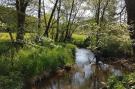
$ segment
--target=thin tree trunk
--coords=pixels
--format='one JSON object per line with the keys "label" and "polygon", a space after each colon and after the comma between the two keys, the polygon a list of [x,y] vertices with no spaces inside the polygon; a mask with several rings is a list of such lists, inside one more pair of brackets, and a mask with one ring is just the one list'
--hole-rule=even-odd
{"label": "thin tree trunk", "polygon": [[46,14],[45,8],[45,4],[44,0],[43,1],[43,7],[44,19],[45,26],[47,26]]}
{"label": "thin tree trunk", "polygon": [[55,4],[53,8],[52,12],[47,25],[46,28],[45,33],[44,31],[44,36],[49,37],[49,31],[51,23],[53,16],[54,13],[57,7],[57,4],[59,0],[56,0]]}
{"label": "thin tree trunk", "polygon": [[55,41],[57,41],[59,36],[59,24],[60,16],[61,4],[61,0],[59,0],[59,4],[57,16],[57,29],[56,34]]}
{"label": "thin tree trunk", "polygon": [[41,23],[41,0],[39,0],[38,13],[38,35],[40,33]]}
{"label": "thin tree trunk", "polygon": [[101,22],[105,21],[104,20],[105,11],[106,11],[108,5],[110,0],[107,0],[105,6],[104,6],[101,18]]}
{"label": "thin tree trunk", "polygon": [[[100,16],[101,4],[101,0],[98,0],[98,5],[96,13],[96,21],[97,25],[100,25]],[[96,47],[98,47],[99,41],[99,33],[100,27],[97,31],[96,36]]]}
{"label": "thin tree trunk", "polygon": [[68,40],[69,32],[69,28],[71,21],[73,11],[74,7],[74,0],[72,1],[72,5],[69,18],[68,23],[66,28],[66,32],[64,40],[65,42],[67,38]]}

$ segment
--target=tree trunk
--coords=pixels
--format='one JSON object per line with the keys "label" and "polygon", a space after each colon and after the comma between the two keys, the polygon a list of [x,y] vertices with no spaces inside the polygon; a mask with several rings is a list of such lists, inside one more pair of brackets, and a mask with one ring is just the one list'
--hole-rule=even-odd
{"label": "tree trunk", "polygon": [[[41,0],[39,0],[38,13],[38,30],[40,30],[41,24]],[[41,31],[37,32],[40,33],[40,32]]]}
{"label": "tree trunk", "polygon": [[67,27],[66,28],[66,32],[64,40],[65,42],[69,37],[69,28],[71,24],[70,25],[71,21],[73,12],[74,6],[74,2],[76,1],[73,0],[72,3],[72,5],[69,18],[68,21]]}
{"label": "tree trunk", "polygon": [[21,13],[19,13],[18,11],[17,15],[18,17],[17,18],[18,22],[17,27],[18,28],[17,37],[16,39],[19,40],[23,41],[24,39],[24,27],[25,17],[22,13],[25,13],[21,11]]}
{"label": "tree trunk", "polygon": [[61,0],[59,0],[59,4],[57,16],[57,27],[56,34],[55,41],[57,41],[59,37],[59,28],[60,16],[61,4]]}
{"label": "tree trunk", "polygon": [[135,9],[134,4],[135,6],[135,0],[125,0],[127,12],[127,17],[129,28],[128,29],[130,33],[130,37],[132,40],[132,44],[134,55],[135,53]]}
{"label": "tree trunk", "polygon": [[52,12],[47,25],[46,28],[45,33],[44,31],[44,36],[48,36],[47,37],[49,36],[49,31],[52,20],[53,16],[54,13],[56,8],[57,8],[57,4],[59,0],[56,0],[55,4],[53,8]]}
{"label": "tree trunk", "polygon": [[19,46],[23,46],[24,37],[25,31],[24,25],[25,23],[25,14],[26,8],[28,4],[29,1],[16,0],[16,4],[17,18],[17,35],[16,40]]}
{"label": "tree trunk", "polygon": [[[97,25],[101,26],[100,25],[100,18],[101,6],[101,0],[98,0],[98,3],[96,13],[96,21]],[[99,41],[99,35],[100,27],[97,31],[96,36],[96,47],[98,47]]]}

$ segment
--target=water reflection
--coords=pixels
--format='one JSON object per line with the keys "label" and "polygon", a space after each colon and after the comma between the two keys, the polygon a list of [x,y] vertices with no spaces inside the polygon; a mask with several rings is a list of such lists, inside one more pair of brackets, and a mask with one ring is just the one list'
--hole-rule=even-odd
{"label": "water reflection", "polygon": [[107,81],[107,77],[112,73],[119,76],[122,75],[121,71],[117,69],[113,68],[113,66],[110,66],[106,64],[103,64],[101,61],[97,66],[95,63],[95,59],[94,54],[90,51],[86,49],[76,49],[76,63],[74,73],[70,74],[66,73],[64,77],[58,78],[53,78],[47,81],[45,82],[47,83],[43,83],[41,87],[36,89],[97,89],[101,88],[102,89],[104,87],[105,89],[106,85],[105,82]]}

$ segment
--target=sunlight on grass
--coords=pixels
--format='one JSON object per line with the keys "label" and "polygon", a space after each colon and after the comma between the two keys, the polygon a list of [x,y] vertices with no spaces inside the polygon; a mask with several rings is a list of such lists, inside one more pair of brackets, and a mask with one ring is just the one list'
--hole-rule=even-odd
{"label": "sunlight on grass", "polygon": [[73,34],[72,37],[74,40],[81,40],[81,41],[86,39],[87,36],[85,35]]}
{"label": "sunlight on grass", "polygon": [[[10,39],[10,37],[9,33],[0,33],[0,41],[9,41]],[[34,34],[32,33],[26,33],[25,35],[25,39],[32,37],[30,36]],[[14,33],[12,33],[13,39],[16,39],[16,34]]]}
{"label": "sunlight on grass", "polygon": [[[10,40],[10,35],[7,33],[0,33],[0,41],[5,41]],[[16,34],[13,33],[12,35],[15,40]]]}

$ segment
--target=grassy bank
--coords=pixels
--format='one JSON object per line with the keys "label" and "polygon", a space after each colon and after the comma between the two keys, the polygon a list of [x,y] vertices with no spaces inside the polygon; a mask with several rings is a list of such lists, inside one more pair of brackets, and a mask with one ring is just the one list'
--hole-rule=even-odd
{"label": "grassy bank", "polygon": [[57,45],[53,42],[48,41],[44,41],[45,44],[41,46],[40,44],[33,44],[36,46],[26,45],[25,47],[18,51],[16,51],[16,49],[8,45],[11,45],[11,43],[7,41],[2,41],[0,45],[1,50],[0,61],[0,89],[22,89],[22,88],[24,85],[24,81],[26,78],[30,78],[36,75],[40,74],[44,71],[49,72],[54,71],[57,69],[66,65],[72,65],[74,62],[74,58],[75,46],[71,44],[62,44],[64,45],[58,44]]}

